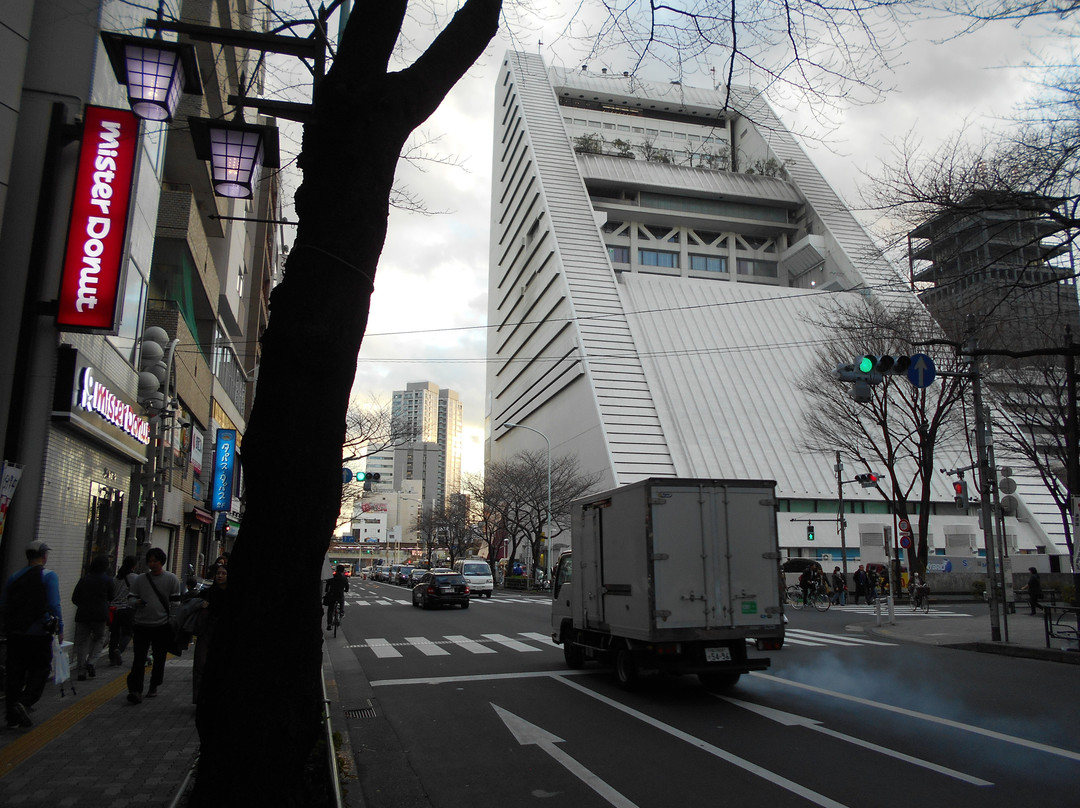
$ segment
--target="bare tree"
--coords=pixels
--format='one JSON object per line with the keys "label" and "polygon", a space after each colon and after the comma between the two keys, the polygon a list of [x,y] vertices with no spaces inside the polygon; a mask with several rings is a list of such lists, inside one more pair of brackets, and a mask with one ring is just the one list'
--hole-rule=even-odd
{"label": "bare tree", "polygon": [[471,510],[471,522],[477,544],[487,558],[489,566],[495,563],[506,534],[503,506],[505,501],[502,484],[503,480],[504,463],[490,463],[484,475],[464,474],[462,484],[463,492],[468,498]]}
{"label": "bare tree", "polygon": [[[905,379],[888,375],[874,388],[871,402],[859,405],[849,395],[850,388],[835,378],[834,369],[862,355],[911,355],[916,345],[935,333],[932,321],[919,306],[901,309],[892,304],[888,308],[877,299],[859,299],[836,305],[816,326],[833,336],[815,367],[800,380],[799,387],[807,398],[803,448],[816,453],[830,453],[837,450],[867,471],[884,475],[886,482],[877,489],[899,519],[910,517],[909,501],[918,503],[918,537],[911,570],[925,574],[935,448],[942,444],[964,438],[961,407],[965,388],[961,378],[944,378],[927,388],[917,389]],[[945,370],[958,368],[956,357],[937,356],[934,363]]]}
{"label": "bare tree", "polygon": [[[346,438],[343,447],[343,467],[396,447],[405,445],[416,439],[419,431],[415,424],[401,418],[393,418],[390,403],[372,396],[366,403],[351,400],[346,416]],[[351,519],[352,504],[366,488],[364,482],[355,480],[342,484],[341,503],[341,516],[336,527],[340,527]]]}
{"label": "bare tree", "polygon": [[[214,637],[196,717],[202,754],[191,801],[192,806],[260,804],[283,806],[305,805],[303,769],[318,737],[321,710],[322,635],[319,584],[325,555],[340,511],[341,463],[349,398],[383,242],[398,160],[412,132],[425,121],[496,34],[502,0],[466,0],[430,43],[407,67],[390,69],[409,4],[406,0],[360,2],[350,17],[331,67],[316,89],[297,164],[304,174],[295,198],[298,227],[283,279],[271,296],[271,317],[265,331],[259,385],[244,440],[243,466],[247,482],[246,507],[232,560],[228,607]],[[296,583],[288,599],[266,584],[287,558]],[[253,675],[253,662],[284,643],[289,651]],[[290,480],[288,505],[282,502],[282,462],[302,471]]]}

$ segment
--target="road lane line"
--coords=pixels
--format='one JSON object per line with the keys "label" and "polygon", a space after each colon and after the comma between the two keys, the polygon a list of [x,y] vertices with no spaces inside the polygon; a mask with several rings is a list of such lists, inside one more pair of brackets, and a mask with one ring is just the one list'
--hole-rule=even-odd
{"label": "road lane line", "polygon": [[750,672],[750,676],[780,684],[825,695],[871,707],[946,726],[1001,741],[1063,757],[1072,760],[1080,761],[1080,753],[1019,737],[945,718],[842,693],[760,672]]}
{"label": "road lane line", "polygon": [[449,652],[434,642],[422,637],[405,637],[404,639],[423,654],[429,656],[434,656],[449,655]]}
{"label": "road lane line", "polygon": [[886,747],[858,738],[849,736],[823,726],[822,722],[805,716],[726,696],[713,694],[717,698],[779,723],[784,726],[800,726],[829,736],[838,740],[862,747],[871,751],[901,760],[908,763],[978,786],[992,786],[992,782]]}
{"label": "road lane line", "polygon": [[823,808],[847,808],[843,804],[765,768],[715,746],[684,731],[680,730],[657,719],[593,691],[561,675],[552,677],[570,687],[619,711],[638,719],[651,726],[742,769]]}
{"label": "road lane line", "polygon": [[835,644],[852,645],[863,645],[896,646],[897,643],[886,642],[845,635],[839,635],[802,629],[790,629],[786,629],[785,634],[795,633],[800,637],[813,640],[822,639],[826,639],[830,642]]}
{"label": "road lane line", "polygon": [[465,650],[475,654],[481,654],[498,653],[495,649],[487,647],[462,635],[444,635],[445,639],[449,640]]}

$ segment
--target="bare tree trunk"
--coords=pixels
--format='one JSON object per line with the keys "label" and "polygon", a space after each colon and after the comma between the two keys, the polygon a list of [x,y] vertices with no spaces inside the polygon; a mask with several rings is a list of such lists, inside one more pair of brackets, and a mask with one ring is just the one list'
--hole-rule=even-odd
{"label": "bare tree trunk", "polygon": [[320,585],[323,562],[340,508],[341,460],[349,395],[367,319],[376,269],[386,235],[389,200],[398,156],[410,132],[427,118],[495,34],[501,5],[500,0],[469,0],[415,64],[399,73],[386,72],[407,0],[380,0],[354,12],[332,69],[315,93],[314,121],[306,125],[299,165],[305,176],[296,197],[299,227],[282,282],[272,294],[256,399],[240,451],[246,479],[245,511],[230,566],[227,608],[213,640],[196,712],[201,748],[192,806],[306,805],[303,770],[320,732],[322,644]]}

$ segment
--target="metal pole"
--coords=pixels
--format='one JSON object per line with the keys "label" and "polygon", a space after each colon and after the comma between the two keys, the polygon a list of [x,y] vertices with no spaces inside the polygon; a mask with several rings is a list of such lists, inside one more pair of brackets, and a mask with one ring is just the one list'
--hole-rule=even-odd
{"label": "metal pole", "polygon": [[981,518],[983,530],[989,585],[989,600],[991,624],[991,640],[998,643],[1002,639],[1000,625],[998,584],[996,570],[991,508],[988,494],[989,470],[986,450],[985,429],[983,422],[984,413],[981,386],[981,375],[978,356],[970,354],[972,388],[976,423],[977,468],[979,476]]}
{"label": "metal pole", "polygon": [[838,492],[839,508],[839,522],[840,536],[842,551],[842,572],[845,584],[846,585],[848,580],[848,576],[846,540],[846,519],[844,513],[843,481],[842,479],[843,465],[841,459],[841,454],[839,450],[836,451],[836,465]]}
{"label": "metal pole", "polygon": [[994,526],[996,538],[995,546],[999,563],[999,583],[1002,594],[1002,623],[1004,642],[1010,642],[1008,623],[1007,591],[1005,577],[1005,558],[1008,554],[1007,551],[1004,518],[1001,508],[997,468],[995,464],[991,413],[988,407],[984,415],[990,487],[989,494],[994,515]]}

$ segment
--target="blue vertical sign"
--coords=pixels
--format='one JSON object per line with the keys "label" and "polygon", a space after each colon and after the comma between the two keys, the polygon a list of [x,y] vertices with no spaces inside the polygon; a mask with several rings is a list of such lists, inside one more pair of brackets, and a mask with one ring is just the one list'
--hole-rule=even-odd
{"label": "blue vertical sign", "polygon": [[215,456],[212,489],[211,511],[228,511],[231,505],[234,471],[236,440],[236,429],[219,429],[216,435]]}

